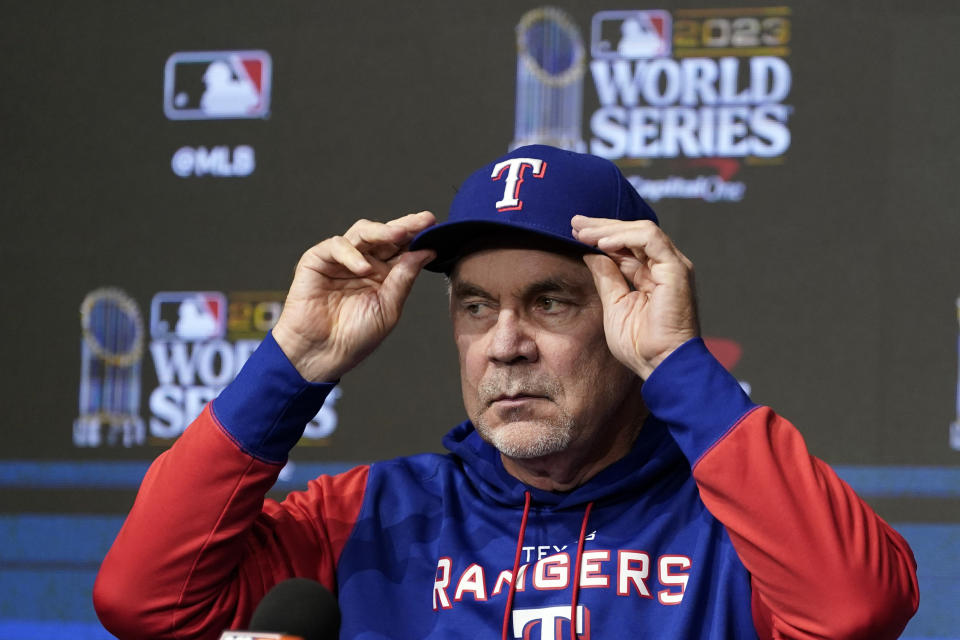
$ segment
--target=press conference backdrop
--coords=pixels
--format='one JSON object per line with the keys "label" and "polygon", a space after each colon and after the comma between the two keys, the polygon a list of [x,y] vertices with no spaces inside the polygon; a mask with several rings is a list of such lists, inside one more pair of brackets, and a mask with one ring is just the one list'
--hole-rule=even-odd
{"label": "press conference backdrop", "polygon": [[[2,234],[0,238],[3,425],[0,448],[0,638],[105,637],[89,602],[94,575],[149,464],[236,372],[276,320],[296,261],[304,249],[362,217],[381,220],[427,208],[443,216],[457,185],[471,171],[515,145],[544,141],[613,159],[658,212],[667,232],[696,264],[703,328],[712,349],[758,402],[769,404],[800,427],[812,452],[828,461],[913,544],[919,563],[922,605],[905,638],[960,638],[960,442],[958,376],[960,261],[958,82],[960,11],[953,2],[560,2],[552,9],[530,2],[175,2],[2,3]],[[440,435],[463,417],[441,279],[428,273],[418,280],[399,326],[381,349],[348,376],[310,425],[273,493],[278,496],[315,476],[367,461],[439,448]]]}

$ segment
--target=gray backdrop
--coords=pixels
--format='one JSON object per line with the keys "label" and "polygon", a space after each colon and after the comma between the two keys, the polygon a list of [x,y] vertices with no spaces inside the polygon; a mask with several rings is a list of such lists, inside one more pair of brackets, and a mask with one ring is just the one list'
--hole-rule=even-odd
{"label": "gray backdrop", "polygon": [[[9,549],[0,555],[0,588],[12,594],[0,608],[0,628],[29,634],[49,623],[77,622],[98,638],[86,599],[90,580],[147,463],[173,441],[151,432],[151,396],[160,385],[153,348],[200,350],[204,340],[164,342],[153,337],[150,306],[162,292],[220,292],[237,315],[282,294],[304,249],[363,217],[382,220],[427,208],[443,218],[455,188],[469,172],[504,152],[515,136],[517,71],[516,25],[535,2],[350,2],[3,3],[0,190],[5,233],[0,236],[1,291],[8,306],[0,321],[5,343],[0,400],[6,423],[0,443],[0,524]],[[772,159],[740,158],[725,165],[746,188],[739,202],[667,197],[652,203],[667,231],[696,265],[704,334],[737,343],[743,354],[731,370],[763,402],[798,424],[813,453],[838,466],[884,517],[907,528],[937,568],[923,576],[946,603],[914,629],[915,635],[947,637],[957,617],[946,607],[960,572],[960,453],[950,445],[949,428],[957,420],[960,269],[960,184],[956,171],[960,10],[951,2],[672,2],[658,4],[558,2],[582,33],[587,64],[593,61],[591,26],[603,11],[664,9],[673,20],[675,39],[712,19],[714,44],[736,17],[780,16],[792,86],[784,99],[790,148]],[[326,417],[327,435],[306,441],[291,454],[304,479],[317,470],[438,448],[441,434],[463,418],[441,277],[426,273],[417,283],[399,326],[379,351],[342,381],[341,395]],[[139,307],[144,326],[138,406],[145,430],[130,444],[78,444],[74,427],[84,375],[80,306],[87,294],[103,286],[120,287]],[[164,113],[165,64],[179,52],[267,51],[273,69],[268,117],[172,121]],[[226,146],[234,153],[241,144],[254,149],[256,166],[248,176],[176,175],[171,163],[179,149]],[[695,167],[683,156],[619,161],[626,172],[652,179],[717,174],[712,167]],[[35,604],[52,584],[64,584],[50,563],[76,563],[69,593],[81,604],[53,611]],[[588,146],[599,97],[589,65],[583,79],[581,131]],[[91,527],[89,548],[60,537],[61,514],[73,514],[67,526]],[[176,68],[177,89],[202,67]],[[236,345],[238,334],[227,331],[218,344]],[[726,55],[745,63],[751,56],[732,48]],[[208,363],[217,374],[224,365],[222,354]],[[209,386],[197,377],[177,386]]]}

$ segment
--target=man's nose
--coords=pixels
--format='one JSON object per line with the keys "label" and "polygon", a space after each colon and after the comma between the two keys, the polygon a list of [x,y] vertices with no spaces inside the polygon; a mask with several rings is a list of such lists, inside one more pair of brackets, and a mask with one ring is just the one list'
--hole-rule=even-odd
{"label": "man's nose", "polygon": [[531,328],[512,310],[501,310],[498,314],[496,323],[490,328],[491,333],[488,345],[488,356],[491,360],[501,363],[509,364],[524,361],[535,361],[538,356],[537,345]]}

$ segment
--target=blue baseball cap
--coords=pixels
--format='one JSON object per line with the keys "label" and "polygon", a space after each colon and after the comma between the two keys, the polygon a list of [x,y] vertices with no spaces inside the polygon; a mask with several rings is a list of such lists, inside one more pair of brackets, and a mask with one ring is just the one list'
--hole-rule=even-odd
{"label": "blue baseball cap", "polygon": [[601,253],[597,248],[579,242],[572,235],[571,218],[576,215],[624,220],[649,220],[659,224],[655,213],[612,162],[596,156],[568,151],[544,145],[531,145],[518,148],[480,169],[467,178],[453,199],[447,221],[422,231],[411,241],[410,250],[433,249],[438,256],[424,267],[428,270],[448,273],[465,250],[477,247],[477,238],[508,237],[524,233],[559,242],[559,246],[575,251]]}

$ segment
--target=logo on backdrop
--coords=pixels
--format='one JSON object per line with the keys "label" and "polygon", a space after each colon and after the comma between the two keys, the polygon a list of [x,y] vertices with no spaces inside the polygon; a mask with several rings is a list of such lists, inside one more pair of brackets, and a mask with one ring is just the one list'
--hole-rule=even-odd
{"label": "logo on backdrop", "polygon": [[[74,442],[78,447],[168,445],[200,414],[203,409],[233,379],[279,318],[286,292],[280,291],[245,291],[224,293],[216,291],[167,291],[155,293],[150,303],[149,350],[158,386],[146,390],[148,409],[146,421],[140,416],[141,374],[144,346],[144,327],[136,301],[117,289],[98,289],[87,296],[81,309],[83,327],[80,414],[74,425]],[[336,429],[338,420],[334,405],[342,393],[337,386],[316,416],[308,423],[301,444],[323,445]]]}
{"label": "logo on backdrop", "polygon": [[118,288],[101,288],[88,293],[81,305],[81,366],[79,400],[79,414],[73,425],[73,441],[76,447],[97,447],[102,445],[130,447],[143,444],[145,440],[144,423],[140,416],[141,363],[143,354],[144,330],[140,309],[135,300]]}
{"label": "logo on backdrop", "polygon": [[[651,202],[667,198],[699,199],[710,202],[743,200],[748,184],[738,177],[743,166],[781,165],[792,141],[789,123],[793,108],[786,103],[792,86],[792,73],[788,61],[792,25],[788,6],[733,9],[613,10],[596,12],[591,21],[589,67],[597,101],[587,107],[589,121],[586,151],[616,161],[640,194]],[[565,38],[545,37],[539,47],[521,47],[518,68],[516,129],[524,132],[523,142],[557,144],[553,124],[562,112],[566,127],[565,140],[578,140],[582,86],[567,83],[564,103],[540,97],[558,91],[559,83],[543,74],[532,76],[523,69],[548,67],[554,60],[575,59],[570,50],[580,37],[574,22],[564,14],[553,23],[562,26]],[[518,29],[521,45],[528,39],[548,31],[533,19],[536,9],[522,17]],[[579,98],[568,94],[574,89],[581,91]],[[564,148],[579,150],[574,142]]]}
{"label": "logo on backdrop", "polygon": [[[264,119],[270,115],[272,62],[268,52],[259,50],[241,51],[212,51],[176,52],[167,59],[164,72],[164,89],[163,100],[164,112],[168,119],[177,120]],[[252,174],[256,166],[255,152],[252,146],[245,144],[196,145],[182,146],[174,152],[170,164],[174,174],[182,178],[211,176],[216,177],[245,177]]]}
{"label": "logo on backdrop", "polygon": [[222,338],[225,332],[227,307],[225,296],[219,292],[162,292],[155,295],[151,303],[150,327],[151,337],[155,340],[171,339],[182,340],[200,340]]}
{"label": "logo on backdrop", "polygon": [[562,10],[551,7],[544,7],[528,11],[516,27],[518,55],[517,69],[515,133],[510,149],[532,144],[545,144],[576,151],[585,151],[586,147],[582,137],[582,102],[586,52],[579,30],[571,18]]}
{"label": "logo on backdrop", "polygon": [[269,114],[271,90],[272,62],[267,51],[220,51],[178,52],[171,55],[165,64],[164,91],[164,112],[170,120],[232,119],[239,118],[266,118]]}
{"label": "logo on backdrop", "polygon": [[603,11],[595,15],[592,22],[591,45],[591,54],[594,59],[639,59],[666,56],[670,55],[672,49],[671,16],[668,12],[660,10],[643,10],[639,11]]}

